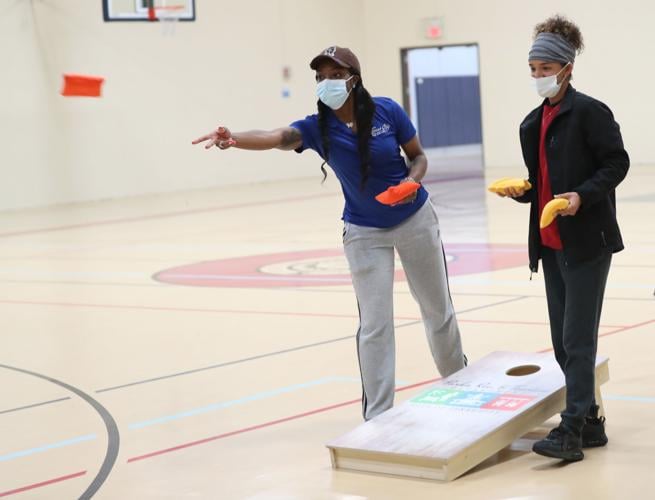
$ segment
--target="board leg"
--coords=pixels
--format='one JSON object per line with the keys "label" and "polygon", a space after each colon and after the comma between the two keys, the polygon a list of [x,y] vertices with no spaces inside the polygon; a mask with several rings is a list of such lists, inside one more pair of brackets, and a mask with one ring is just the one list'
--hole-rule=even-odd
{"label": "board leg", "polygon": [[599,415],[599,417],[604,416],[605,416],[605,411],[602,397],[601,390],[599,385],[596,385],[595,390],[595,397],[596,403],[599,407],[598,417]]}

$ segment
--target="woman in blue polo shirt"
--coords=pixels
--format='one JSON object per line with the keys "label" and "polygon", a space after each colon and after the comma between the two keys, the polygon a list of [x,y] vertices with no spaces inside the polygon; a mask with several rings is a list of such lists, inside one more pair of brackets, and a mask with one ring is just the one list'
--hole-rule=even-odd
{"label": "woman in blue polo shirt", "polygon": [[[363,85],[359,61],[349,49],[334,46],[327,49],[313,59],[309,66],[316,72],[318,104],[318,113],[294,122],[290,126],[268,131],[253,131],[233,133],[223,126],[196,140],[194,144],[205,142],[205,148],[228,149],[232,147],[251,150],[279,149],[296,151],[313,150],[332,168],[340,182],[345,199],[343,242],[359,306],[360,326],[357,335],[357,346],[363,389],[363,416],[367,420],[392,407],[395,389],[395,350],[393,316],[394,251],[398,252],[413,296],[419,303],[431,352],[441,375],[447,376],[462,368],[465,363],[459,330],[448,288],[446,266],[437,216],[423,186],[393,207],[376,201],[375,196],[390,187],[409,181],[421,182],[427,168],[427,161],[414,127],[403,109],[391,99],[382,97],[372,98]],[[401,147],[410,161],[409,167],[401,155]]]}

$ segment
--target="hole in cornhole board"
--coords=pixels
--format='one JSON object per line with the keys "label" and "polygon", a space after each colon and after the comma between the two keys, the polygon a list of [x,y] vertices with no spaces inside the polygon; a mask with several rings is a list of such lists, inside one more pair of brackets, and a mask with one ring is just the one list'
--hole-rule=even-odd
{"label": "hole in cornhole board", "polygon": [[540,366],[536,365],[522,365],[511,368],[505,372],[510,376],[524,376],[532,374],[541,370]]}

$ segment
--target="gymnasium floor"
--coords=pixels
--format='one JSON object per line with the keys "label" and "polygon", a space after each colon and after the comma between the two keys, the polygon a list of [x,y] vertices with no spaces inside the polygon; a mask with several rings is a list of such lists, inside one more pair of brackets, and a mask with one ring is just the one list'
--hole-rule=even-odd
{"label": "gymnasium floor", "polygon": [[[355,345],[357,310],[341,248],[341,195],[334,176],[321,188],[319,173],[312,179],[5,213],[0,214],[0,388],[0,497],[23,499],[235,499],[489,499],[646,498],[652,495],[655,401],[653,352],[655,348],[655,235],[652,214],[655,209],[655,166],[634,166],[618,192],[618,212],[627,250],[615,256],[606,295],[599,352],[610,357],[610,382],[603,387],[610,441],[607,448],[587,451],[585,461],[567,466],[529,452],[531,442],[547,430],[539,428],[451,484],[332,470],[325,443],[360,424],[360,387]],[[542,275],[530,277],[526,262],[527,207],[489,195],[483,188],[490,179],[523,172],[492,168],[482,175],[442,176],[428,186],[440,217],[450,268],[452,293],[468,357],[472,363],[493,350],[538,351],[550,348]],[[398,402],[421,392],[438,376],[431,360],[418,311],[400,274],[395,286]]]}

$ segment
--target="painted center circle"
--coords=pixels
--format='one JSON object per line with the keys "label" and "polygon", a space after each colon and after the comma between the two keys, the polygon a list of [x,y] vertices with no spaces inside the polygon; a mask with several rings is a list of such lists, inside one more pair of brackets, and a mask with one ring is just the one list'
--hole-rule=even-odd
{"label": "painted center circle", "polygon": [[[259,255],[193,263],[163,270],[155,274],[154,279],[165,283],[190,286],[221,287],[285,287],[351,285],[351,281],[347,262],[342,249],[324,249]],[[524,245],[466,244],[445,245],[449,276],[454,276],[486,272],[525,265],[527,261],[527,252]],[[396,280],[406,280],[400,262],[396,259]]]}

